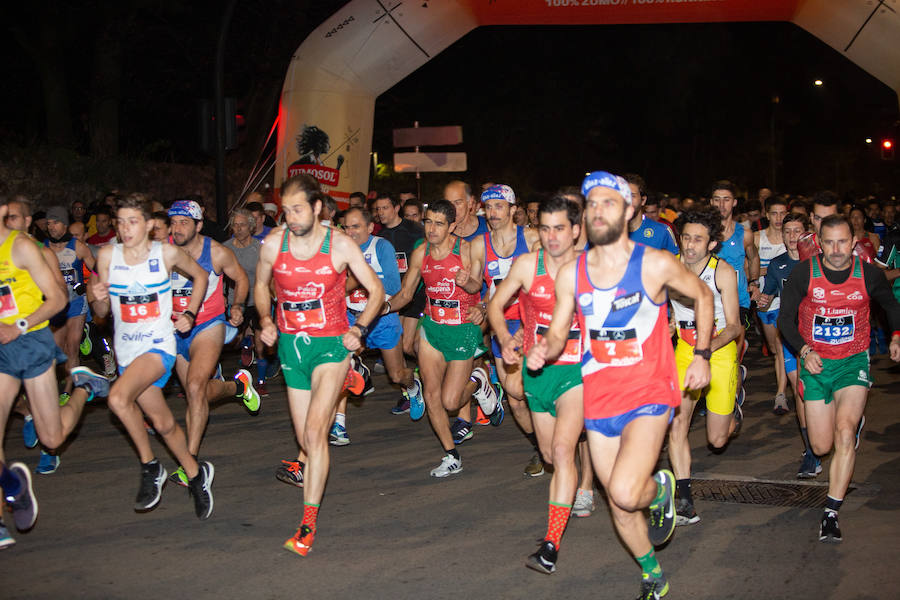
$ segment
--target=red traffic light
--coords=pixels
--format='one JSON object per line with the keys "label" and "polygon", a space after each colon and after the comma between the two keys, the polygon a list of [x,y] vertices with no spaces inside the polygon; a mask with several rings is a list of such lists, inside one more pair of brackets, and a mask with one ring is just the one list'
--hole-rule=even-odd
{"label": "red traffic light", "polygon": [[893,148],[893,141],[889,139],[886,139],[882,141],[882,146],[885,150],[889,150]]}
{"label": "red traffic light", "polygon": [[894,160],[894,141],[891,139],[883,139],[881,143],[881,156],[882,160]]}

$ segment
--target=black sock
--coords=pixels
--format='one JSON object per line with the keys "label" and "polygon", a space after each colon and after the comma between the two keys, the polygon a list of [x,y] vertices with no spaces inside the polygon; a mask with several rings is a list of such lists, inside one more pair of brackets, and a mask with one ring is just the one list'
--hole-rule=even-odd
{"label": "black sock", "polygon": [[813,454],[810,444],[808,436],[808,432],[807,428],[800,428],[801,434],[805,447],[805,449],[808,453]]}
{"label": "black sock", "polygon": [[233,381],[235,381],[236,389],[235,397],[242,397],[244,393],[245,389],[245,385],[244,384],[241,380],[237,379]]}
{"label": "black sock", "polygon": [[525,434],[525,436],[532,445],[533,445],[535,452],[539,452],[537,439],[536,438],[536,433],[532,432]]}
{"label": "black sock", "polygon": [[677,496],[681,499],[687,500],[688,502],[692,503],[691,487],[691,481],[690,477],[685,479],[677,479],[676,482]]}
{"label": "black sock", "polygon": [[460,459],[460,457],[458,452],[456,448],[455,448],[445,451],[454,458],[458,460]]}
{"label": "black sock", "polygon": [[835,499],[829,495],[826,498],[825,509],[833,511],[838,512],[842,504],[843,500],[839,500]]}

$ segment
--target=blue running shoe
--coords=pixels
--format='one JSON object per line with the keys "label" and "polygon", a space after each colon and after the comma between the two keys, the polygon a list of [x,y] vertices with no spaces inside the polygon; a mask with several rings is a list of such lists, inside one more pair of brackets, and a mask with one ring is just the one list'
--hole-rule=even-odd
{"label": "blue running shoe", "polygon": [[85,389],[89,393],[88,402],[95,397],[108,397],[110,388],[108,379],[94,372],[87,367],[79,366],[70,370],[74,387],[80,387]]}
{"label": "blue running shoe", "polygon": [[15,544],[15,539],[11,535],[2,520],[0,520],[0,550],[5,549]]}
{"label": "blue running shoe", "polygon": [[52,455],[42,450],[38,464],[34,471],[39,474],[52,474],[57,470],[60,464],[60,459],[57,455]]}
{"label": "blue running shoe", "polygon": [[37,446],[38,440],[32,415],[25,416],[25,422],[23,426],[22,432],[24,444],[26,448],[32,449]]}
{"label": "blue running shoe", "polygon": [[417,372],[413,375],[413,385],[414,391],[410,392],[408,389],[405,394],[409,400],[409,412],[411,420],[417,421],[422,418],[425,413],[426,408],[423,396],[423,388]]}
{"label": "blue running shoe", "polygon": [[350,440],[345,427],[337,423],[334,423],[329,434],[329,444],[336,446],[344,446],[349,444]]}
{"label": "blue running shoe", "polygon": [[457,418],[451,428],[451,432],[455,446],[458,445],[472,438],[474,434],[471,427],[471,423],[460,418]]}

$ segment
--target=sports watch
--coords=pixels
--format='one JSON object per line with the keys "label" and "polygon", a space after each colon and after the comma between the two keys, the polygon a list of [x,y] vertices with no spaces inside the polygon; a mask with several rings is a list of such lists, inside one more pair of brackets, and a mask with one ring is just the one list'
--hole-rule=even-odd
{"label": "sports watch", "polygon": [[15,321],[16,326],[23,334],[27,332],[29,328],[27,320],[22,318]]}
{"label": "sports watch", "polygon": [[695,348],[693,353],[695,356],[699,356],[704,359],[708,361],[710,360],[712,352],[709,348],[703,350]]}

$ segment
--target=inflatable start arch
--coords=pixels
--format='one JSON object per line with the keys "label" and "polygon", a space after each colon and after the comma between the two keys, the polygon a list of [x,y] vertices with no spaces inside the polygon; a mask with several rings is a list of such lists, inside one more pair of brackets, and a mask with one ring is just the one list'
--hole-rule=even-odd
{"label": "inflatable start arch", "polygon": [[313,174],[334,198],[345,200],[351,191],[368,189],[375,101],[377,97],[470,31],[481,25],[637,24],[748,21],[788,21],[804,28],[896,91],[900,91],[900,2],[895,0],[352,0],[311,33],[295,52],[285,80],[280,101],[275,172],[276,190],[283,180],[302,170]]}

